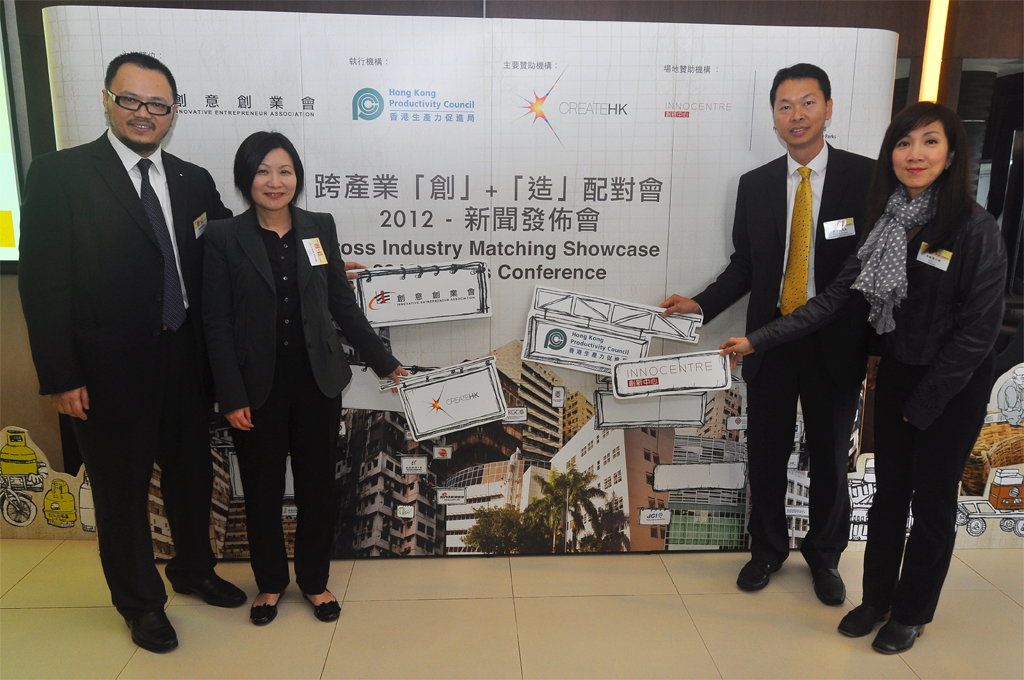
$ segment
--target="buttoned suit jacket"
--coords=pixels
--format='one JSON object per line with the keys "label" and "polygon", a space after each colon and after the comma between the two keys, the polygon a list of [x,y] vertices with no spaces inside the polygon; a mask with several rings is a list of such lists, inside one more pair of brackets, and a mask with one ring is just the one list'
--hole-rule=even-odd
{"label": "buttoned suit jacket", "polygon": [[[693,298],[701,306],[706,324],[746,294],[750,293],[746,315],[746,330],[748,334],[776,318],[786,252],[787,224],[787,156],[782,156],[743,175],[739,182],[732,235],[734,251],[727,266],[717,279]],[[835,148],[830,145],[826,171],[815,229],[814,250],[814,279],[816,292],[825,290],[842,268],[843,263],[870,229],[863,219],[874,160]],[[853,296],[843,316],[818,332],[822,364],[837,383],[845,385],[859,382],[864,376],[867,307],[861,296]],[[823,223],[853,216],[856,236],[826,240]],[[743,360],[743,378],[748,381],[755,380],[763,356],[756,352]]]}
{"label": "buttoned suit jacket", "polygon": [[[41,394],[55,394],[86,385],[90,401],[89,414],[116,421],[130,421],[147,412],[155,412],[160,390],[163,272],[162,252],[139,196],[120,158],[105,134],[93,142],[36,157],[29,169],[22,213],[19,272],[19,287]],[[229,217],[209,171],[162,151],[182,277],[188,299],[192,333],[204,386],[208,383],[201,325],[201,273],[203,234],[195,228],[205,220]]]}

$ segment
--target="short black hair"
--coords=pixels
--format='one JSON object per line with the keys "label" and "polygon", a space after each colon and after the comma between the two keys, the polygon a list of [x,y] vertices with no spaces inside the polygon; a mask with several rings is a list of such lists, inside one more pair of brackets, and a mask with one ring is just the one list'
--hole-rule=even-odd
{"label": "short black hair", "polygon": [[241,144],[236,153],[234,163],[234,182],[236,187],[248,203],[252,203],[251,193],[253,182],[260,165],[269,152],[278,148],[283,149],[291,158],[296,178],[296,190],[291,202],[293,205],[302,192],[304,184],[304,169],[296,149],[290,140],[283,133],[267,131],[258,131],[248,136]]}
{"label": "short black hair", "polygon": [[780,69],[776,74],[770,90],[770,105],[774,107],[777,89],[784,80],[816,79],[827,101],[831,100],[831,87],[829,78],[825,71],[816,65],[805,63],[799,63],[788,67]]}
{"label": "short black hair", "polygon": [[126,64],[131,64],[147,70],[155,70],[161,72],[167,79],[171,88],[173,99],[176,100],[178,92],[175,79],[169,68],[155,57],[139,52],[128,52],[115,57],[107,66],[104,82],[104,86],[109,92],[112,82],[120,67]]}

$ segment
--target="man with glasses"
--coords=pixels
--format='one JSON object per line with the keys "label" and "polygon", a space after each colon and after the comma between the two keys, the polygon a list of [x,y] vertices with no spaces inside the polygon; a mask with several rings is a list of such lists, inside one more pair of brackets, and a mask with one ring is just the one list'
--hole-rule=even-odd
{"label": "man with glasses", "polygon": [[230,216],[208,171],[162,151],[161,143],[174,124],[177,91],[173,75],[163,63],[143,53],[126,53],[109,63],[102,98],[109,129],[94,142],[37,157],[29,169],[22,215],[19,286],[41,392],[50,396],[58,412],[69,416],[93,487],[102,568],[115,606],[128,623],[134,643],[150,651],[168,651],[177,646],[177,636],[164,612],[167,593],[154,563],[149,518],[149,483],[154,462],[161,467],[161,492],[176,553],[165,572],[176,592],[196,595],[214,606],[235,607],[245,603],[245,593],[215,574],[209,535],[212,470],[207,424],[209,405],[206,360],[200,322],[202,237],[207,221]]}

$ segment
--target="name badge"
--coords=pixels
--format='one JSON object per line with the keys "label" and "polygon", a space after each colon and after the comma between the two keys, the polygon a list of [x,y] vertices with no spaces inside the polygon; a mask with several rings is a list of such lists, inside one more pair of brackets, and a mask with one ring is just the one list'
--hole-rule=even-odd
{"label": "name badge", "polygon": [[204,212],[194,220],[193,225],[196,238],[199,238],[205,231],[208,221],[207,213]]}
{"label": "name badge", "polygon": [[846,237],[855,236],[854,218],[850,217],[842,219],[825,222],[823,224],[826,240],[832,240]]}
{"label": "name badge", "polygon": [[307,239],[303,239],[302,241],[310,262],[311,266],[319,266],[328,264],[328,260],[318,237]]}
{"label": "name badge", "polygon": [[953,253],[947,250],[940,250],[933,252],[927,252],[928,243],[922,242],[919,252],[916,259],[921,262],[944,271],[948,269]]}

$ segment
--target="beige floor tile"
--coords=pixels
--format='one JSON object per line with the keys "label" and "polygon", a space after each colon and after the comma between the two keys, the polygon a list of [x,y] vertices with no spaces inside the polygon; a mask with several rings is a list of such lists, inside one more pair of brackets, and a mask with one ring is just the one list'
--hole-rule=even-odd
{"label": "beige floor tile", "polygon": [[[660,556],[680,594],[699,594],[714,593],[733,594],[739,592],[735,582],[739,571],[750,558],[749,553],[718,552],[714,553],[665,553]],[[799,553],[795,551],[777,572],[771,574],[769,584],[763,592],[813,592],[813,583],[808,566]],[[845,555],[839,569],[848,584],[850,576]]]}
{"label": "beige floor tile", "polygon": [[933,622],[925,627],[923,634],[911,650],[900,655],[904,660],[920,677],[933,679],[944,678],[993,680],[997,678],[1021,679],[1024,666],[1024,608],[998,590],[984,592],[944,591]]}
{"label": "beige floor tile", "polygon": [[646,555],[601,555],[514,557],[510,559],[514,593],[515,597],[541,597],[595,595],[631,595],[676,594],[675,587],[658,554]]}
{"label": "beige floor tile", "polygon": [[955,557],[1012,598],[1019,604],[1024,605],[1024,550],[1018,549],[966,549],[954,551]]}
{"label": "beige floor tile", "polygon": [[[958,559],[954,558],[951,562],[944,584],[944,590],[975,591],[994,590],[995,586]],[[848,591],[848,599],[855,604],[860,604],[863,591],[863,559],[864,553],[844,553],[840,566]]]}
{"label": "beige floor tile", "polygon": [[60,544],[62,540],[28,539],[5,539],[0,542],[0,595],[4,594]]}
{"label": "beige floor tile", "polygon": [[130,640],[128,630],[122,617],[110,606],[101,608],[31,609],[0,610],[0,638],[3,650],[0,660],[0,678],[13,679],[45,678],[51,680],[63,678],[115,678],[138,648]]}
{"label": "beige floor tile", "polygon": [[167,613],[178,634],[180,648],[168,654],[153,654],[141,650],[133,657],[118,678],[319,678],[337,623],[327,624],[317,621],[308,606],[298,602],[285,602],[280,605],[277,619],[268,626],[256,627],[248,621],[248,607],[233,609],[180,605],[168,607]]}
{"label": "beige floor tile", "polygon": [[424,600],[349,602],[345,603],[322,678],[521,678],[513,600],[508,599],[449,600]]}
{"label": "beige floor tile", "polygon": [[[215,565],[217,574],[245,591],[248,603],[251,604],[258,591],[249,561],[224,561]],[[340,601],[344,597],[352,569],[353,561],[332,561],[328,584],[328,588]],[[168,582],[167,587],[170,605],[201,605],[205,604],[200,597],[193,595],[183,595],[174,593]],[[302,594],[295,583],[294,570],[290,564],[290,573],[291,581],[284,593],[283,602],[303,602]],[[158,567],[163,575],[164,566]]]}
{"label": "beige floor tile", "polygon": [[109,607],[112,603],[101,569],[97,543],[90,541],[67,540],[53,550],[0,599],[0,608],[69,607]]}
{"label": "beige floor tile", "polygon": [[524,678],[720,678],[715,665],[678,595],[643,595],[639,596],[608,596],[527,598],[515,600]]}
{"label": "beige floor tile", "polygon": [[401,560],[390,559],[360,560],[355,562],[345,599],[350,601],[473,598],[504,598],[512,596],[508,559],[503,557],[486,558],[411,559]]}
{"label": "beige floor tile", "polygon": [[723,678],[914,678],[914,672],[897,656],[884,656],[870,649],[870,638],[850,639],[839,634],[835,629],[847,607],[825,607],[810,593],[762,592],[752,596],[746,593],[726,594],[684,595],[682,599]]}

